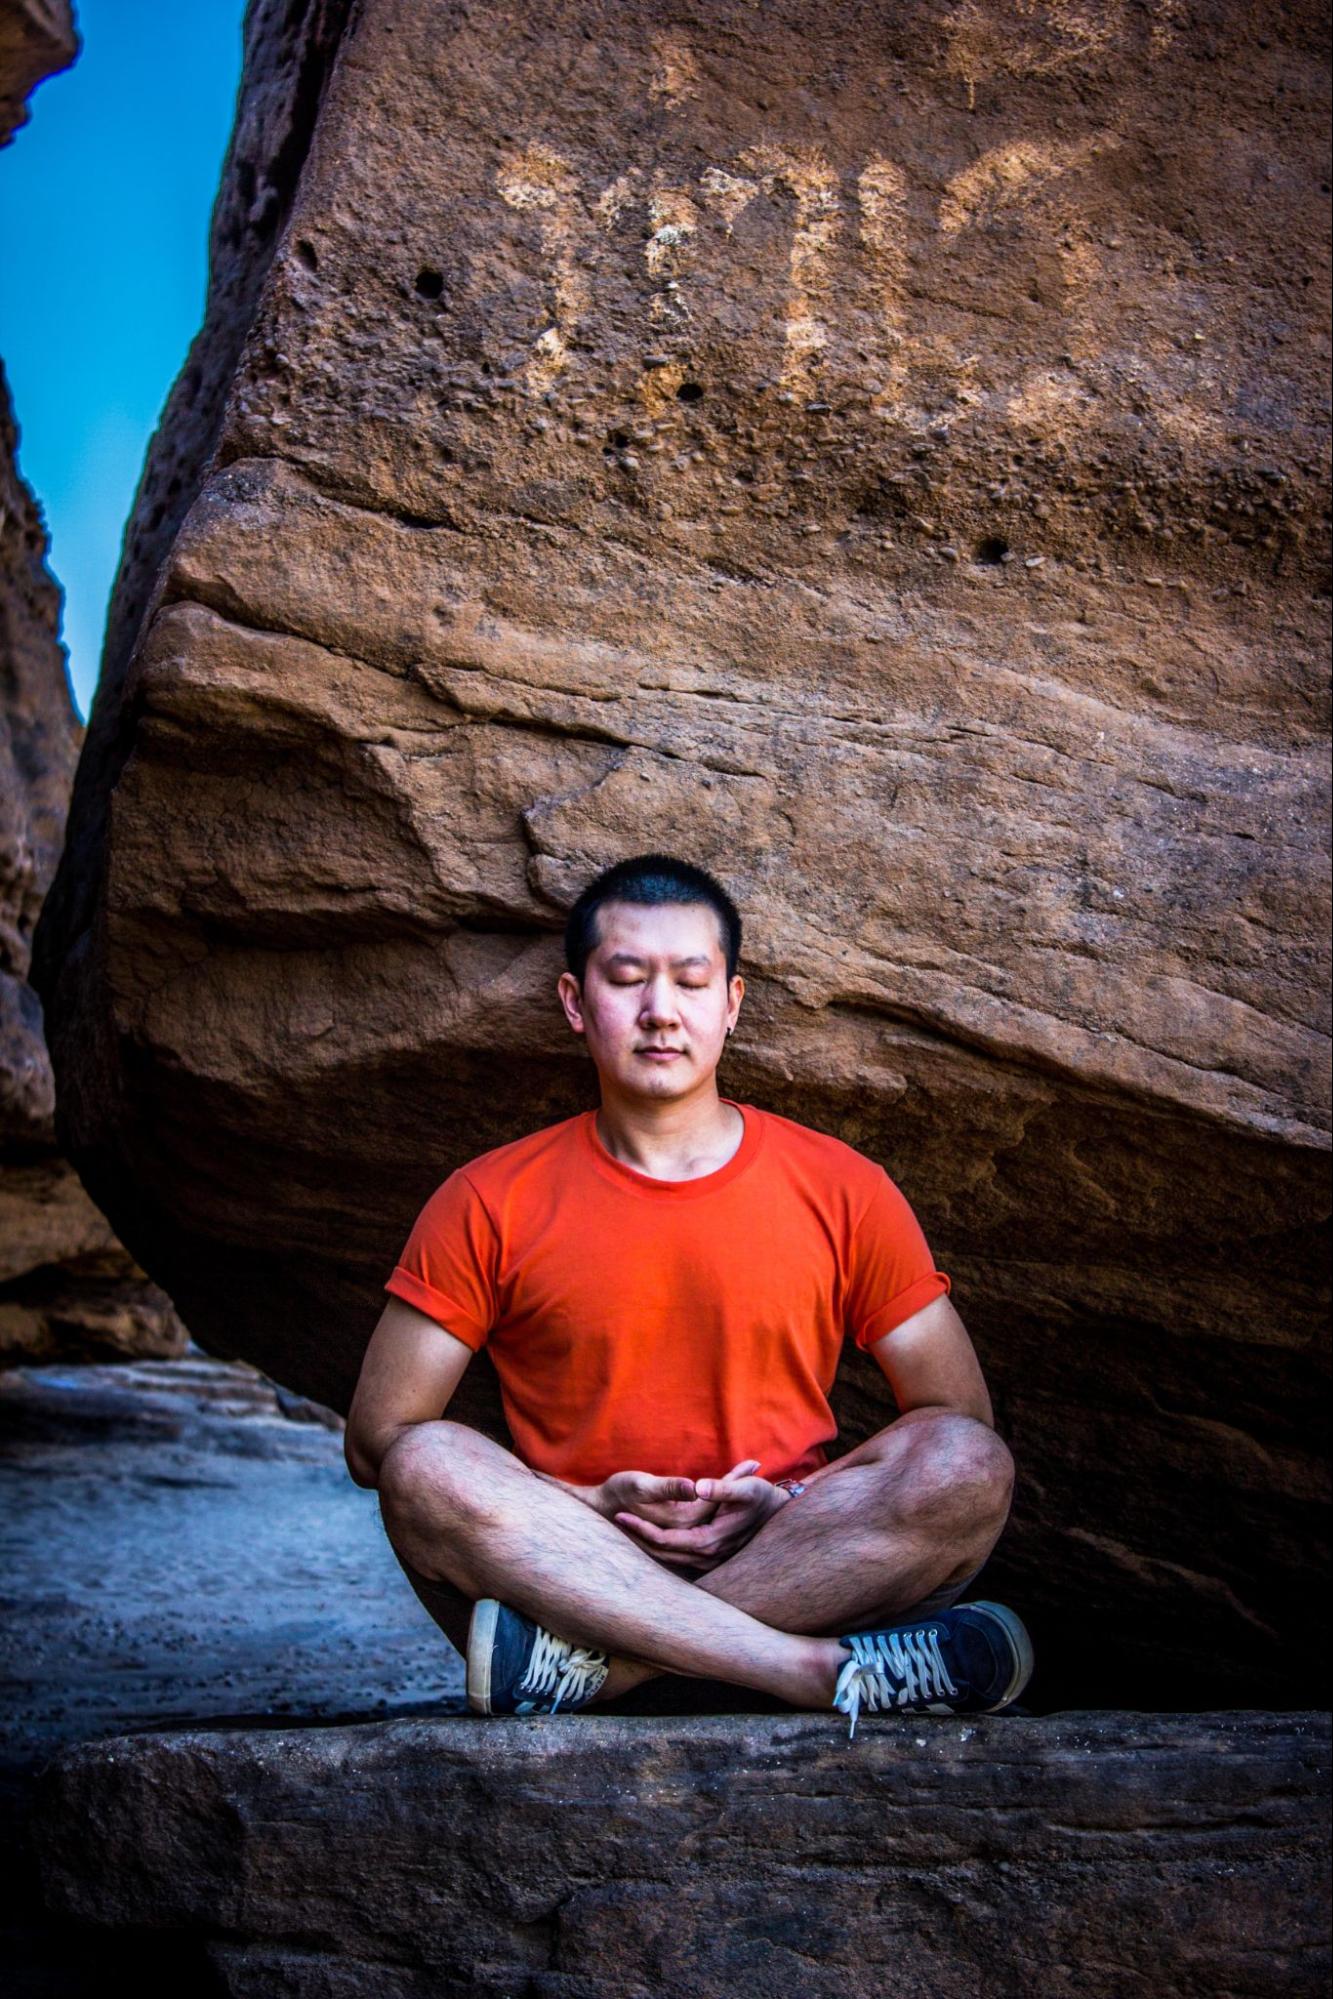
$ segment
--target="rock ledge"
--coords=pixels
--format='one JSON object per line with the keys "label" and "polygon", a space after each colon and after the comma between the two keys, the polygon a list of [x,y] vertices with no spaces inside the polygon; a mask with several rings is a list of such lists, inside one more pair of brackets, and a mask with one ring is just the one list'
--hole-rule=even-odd
{"label": "rock ledge", "polygon": [[142,1973],[162,1954],[225,1993],[452,1999],[483,1993],[573,1999],[649,1999],[649,1995],[924,1994],[1240,1995],[1313,1993],[1326,1987],[1328,1716],[1064,1712],[1048,1717],[863,1721],[851,1746],[840,1724],[820,1716],[579,1717],[489,1724],[466,1718],[273,1731],[153,1733],[82,1745],[57,1758],[42,1778],[35,1830],[53,1909],[129,1946]]}

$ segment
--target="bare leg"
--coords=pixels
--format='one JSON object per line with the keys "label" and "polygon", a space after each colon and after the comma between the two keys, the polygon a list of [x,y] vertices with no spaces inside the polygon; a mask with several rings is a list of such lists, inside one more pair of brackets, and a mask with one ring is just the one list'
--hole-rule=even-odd
{"label": "bare leg", "polygon": [[[1008,1448],[990,1427],[962,1414],[924,1409],[910,1412],[810,1478],[805,1492],[784,1504],[738,1553],[696,1578],[691,1585],[786,1631],[829,1634],[886,1624],[941,1587],[960,1582],[983,1564],[1003,1530],[1012,1495],[1013,1467]],[[662,1669],[617,1657],[596,1700],[613,1700]]]}
{"label": "bare leg", "polygon": [[783,1632],[668,1572],[614,1526],[570,1494],[535,1477],[512,1453],[466,1426],[439,1421],[415,1425],[396,1439],[382,1461],[378,1483],[383,1521],[392,1543],[420,1575],[447,1581],[474,1598],[494,1596],[567,1638],[661,1670],[721,1679],[769,1692],[797,1707],[828,1707],[847,1654],[835,1639]]}
{"label": "bare leg", "polygon": [[[458,1425],[419,1426],[447,1434],[433,1449],[386,1464],[380,1492],[389,1536],[405,1563],[421,1575],[418,1593],[461,1651],[473,1596],[495,1594],[568,1637],[608,1648],[616,1655],[599,1699],[613,1699],[662,1670],[727,1679],[785,1694],[771,1679],[736,1672],[730,1645],[722,1661],[688,1664],[651,1653],[647,1644],[610,1637],[605,1624],[589,1639],[553,1606],[538,1582],[542,1601],[511,1578],[480,1583],[459,1559],[441,1562],[447,1521],[471,1475],[485,1480],[495,1452],[509,1473],[521,1474],[513,1495],[545,1549],[546,1569],[570,1557],[563,1531],[550,1538],[536,1513],[544,1495],[576,1509],[575,1519],[637,1561],[615,1570],[619,1609],[641,1580],[644,1561],[673,1587],[670,1615],[676,1621],[682,1588],[719,1598],[779,1634],[829,1634],[889,1621],[941,1586],[959,1581],[982,1565],[1003,1528],[1012,1489],[1012,1462],[1002,1441],[986,1425],[951,1412],[920,1410],[908,1414],[811,1478],[806,1493],[784,1505],[738,1554],[703,1575],[674,1574],[631,1542],[630,1537],[529,1472],[510,1454]],[[820,1682],[831,1692],[828,1664],[835,1670],[848,1654],[835,1643]],[[440,1449],[451,1440],[448,1476],[441,1469]]]}

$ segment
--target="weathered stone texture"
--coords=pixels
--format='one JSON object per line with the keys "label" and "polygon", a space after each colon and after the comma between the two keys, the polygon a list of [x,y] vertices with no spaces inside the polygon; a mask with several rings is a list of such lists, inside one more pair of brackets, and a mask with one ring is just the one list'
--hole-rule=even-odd
{"label": "weathered stone texture", "polygon": [[[0,366],[0,1148],[6,1153],[50,1153],[54,1136],[54,1084],[42,1034],[40,1003],[27,981],[33,933],[44,893],[56,871],[69,791],[81,739],[58,640],[59,590],[47,567],[48,536],[39,505],[17,469],[18,430],[7,380]],[[27,117],[26,98],[46,76],[70,65],[78,47],[68,0],[0,0],[0,146],[7,145]]]}
{"label": "weathered stone texture", "polygon": [[878,1994],[1003,1999],[1075,1992],[1115,1999],[1232,1999],[1320,1993],[1327,1976],[1327,1718],[1070,1713],[1044,1719],[870,1720],[849,1746],[839,1723],[819,1717],[393,1722],[335,1729],[128,1736],[69,1751],[46,1772],[34,1824],[51,1910],[134,1945],[137,1974],[169,1956],[179,1976],[211,1970],[224,1994],[464,1999],[521,1992],[545,1999],[717,1999],[743,1991],[761,1999]]}
{"label": "weathered stone texture", "polygon": [[[344,1408],[390,1265],[424,1196],[462,1158],[587,1103],[589,1081],[552,998],[563,908],[596,865],[663,844],[715,866],[746,909],[748,994],[724,1087],[840,1134],[886,1163],[914,1203],[983,1357],[1022,1477],[996,1570],[1079,1698],[1163,1700],[1163,1672],[1197,1700],[1313,1698],[1325,1656],[1309,1596],[1328,1495],[1317,1409],[1325,1376],[1323,1242],[1328,1210],[1325,259],[1318,208],[1327,77],[1321,7],[923,0],[896,8],[791,0],[763,9],[545,0],[513,9],[366,0],[354,10],[254,8],[238,136],[217,206],[210,314],[156,439],[131,533],[61,869],[37,941],[67,1145],[123,1236],[205,1340]],[[849,1435],[886,1415],[879,1377],[853,1367],[841,1395]],[[455,1405],[470,1420],[497,1421],[484,1360]]]}
{"label": "weathered stone texture", "polygon": [[[168,1300],[125,1250],[56,1145],[54,1080],[44,1036],[41,1004],[28,978],[34,928],[61,851],[69,791],[84,732],[73,707],[59,631],[59,589],[47,566],[48,534],[40,507],[17,468],[18,433],[7,382],[0,368],[0,1363],[116,1354],[181,1352],[187,1337]],[[25,98],[45,76],[72,63],[79,46],[66,0],[0,0],[0,146],[26,118]]]}

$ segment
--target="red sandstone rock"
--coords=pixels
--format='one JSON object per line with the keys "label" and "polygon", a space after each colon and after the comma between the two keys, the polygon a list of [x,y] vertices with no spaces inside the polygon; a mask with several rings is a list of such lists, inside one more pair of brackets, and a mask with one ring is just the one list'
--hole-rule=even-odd
{"label": "red sandstone rock", "polygon": [[[943,4],[889,10],[813,1],[685,15],[654,0],[462,10],[417,0],[253,10],[238,128],[215,215],[210,310],[145,467],[75,794],[67,853],[37,940],[66,1144],[114,1224],[205,1340],[344,1408],[392,1261],[423,1198],[459,1160],[589,1102],[589,1079],[552,998],[563,909],[592,870],[622,853],[667,845],[718,869],[746,910],[748,996],[724,1086],[843,1136],[886,1163],[914,1203],[986,1364],[1021,1481],[994,1582],[1019,1592],[1045,1647],[1112,1701],[1179,1667],[1200,1700],[1308,1687],[1322,1657],[1306,1590],[1327,1498],[1319,1435],[1328,1146],[1323,247],[1315,214],[1326,86],[1319,7]],[[879,1376],[855,1369],[841,1392],[850,1435],[887,1415]],[[480,1361],[456,1411],[493,1423]]]}
{"label": "red sandstone rock", "polygon": [[[72,704],[59,633],[59,590],[47,567],[48,535],[40,508],[17,469],[18,434],[6,381],[0,369],[0,818],[0,1365],[13,1360],[73,1359],[122,1353],[182,1353],[187,1337],[168,1300],[125,1251],[56,1145],[54,1080],[43,1034],[42,1007],[28,977],[33,930],[61,850],[70,785],[84,732]],[[0,6],[0,147],[26,119],[25,98],[43,78],[73,61],[78,43],[66,0],[5,0]]]}

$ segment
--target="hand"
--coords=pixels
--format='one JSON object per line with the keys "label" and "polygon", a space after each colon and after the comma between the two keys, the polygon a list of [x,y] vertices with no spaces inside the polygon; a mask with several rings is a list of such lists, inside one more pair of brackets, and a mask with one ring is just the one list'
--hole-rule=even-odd
{"label": "hand", "polygon": [[592,1499],[597,1511],[618,1524],[630,1519],[638,1524],[647,1521],[662,1527],[688,1527],[710,1521],[715,1511],[715,1506],[696,1497],[694,1481],[685,1477],[652,1475],[632,1469],[611,1475],[593,1490]]}
{"label": "hand", "polygon": [[710,1518],[661,1523],[651,1514],[642,1515],[627,1511],[613,1515],[614,1521],[657,1558],[670,1566],[711,1569],[737,1551],[772,1514],[786,1503],[787,1495],[769,1481],[754,1475],[760,1460],[743,1460],[722,1478],[693,1481],[693,1489],[699,1502],[707,1502]]}

